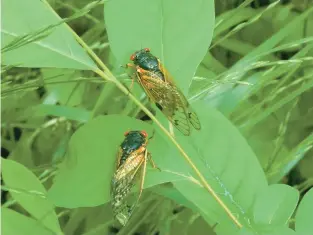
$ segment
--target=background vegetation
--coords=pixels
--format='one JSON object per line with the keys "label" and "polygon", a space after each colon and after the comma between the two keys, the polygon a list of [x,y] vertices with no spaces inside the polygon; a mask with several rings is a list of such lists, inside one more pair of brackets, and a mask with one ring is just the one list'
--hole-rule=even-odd
{"label": "background vegetation", "polygon": [[[312,233],[313,200],[312,181],[313,151],[313,4],[312,0],[245,0],[202,1],[188,0],[113,0],[101,1],[75,0],[60,1],[18,0],[2,0],[1,46],[2,60],[1,98],[2,170],[2,233],[6,235],[39,234],[91,235],[104,234],[242,234],[297,234],[308,235]],[[202,126],[201,132],[194,131],[190,137],[184,137],[175,131],[175,141],[170,139],[160,128],[160,124],[168,127],[168,121],[148,100],[136,82],[130,94],[127,87],[131,84],[128,71],[119,66],[128,62],[131,53],[146,46],[162,60],[190,101],[200,118]],[[157,132],[147,147],[162,172],[148,168],[144,193],[140,204],[129,223],[123,228],[113,220],[110,203],[110,184],[118,147],[123,139],[123,133],[131,129],[146,130],[151,137],[154,128]],[[195,165],[196,173],[182,156],[181,151],[187,154]],[[198,178],[200,173],[212,191]],[[176,140],[183,149],[176,149]]]}

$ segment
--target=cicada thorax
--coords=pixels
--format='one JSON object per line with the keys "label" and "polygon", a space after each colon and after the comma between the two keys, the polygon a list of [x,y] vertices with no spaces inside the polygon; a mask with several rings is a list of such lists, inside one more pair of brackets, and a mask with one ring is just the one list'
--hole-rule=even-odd
{"label": "cicada thorax", "polygon": [[113,177],[111,185],[112,206],[113,210],[114,217],[123,225],[125,225],[131,215],[133,210],[136,205],[134,201],[138,201],[139,199],[131,201],[129,194],[142,170],[143,167],[146,162],[146,152],[147,136],[146,132],[142,131],[131,131],[126,133],[125,134],[125,139],[121,144],[119,148],[117,159],[116,170]]}
{"label": "cicada thorax", "polygon": [[120,150],[119,154],[121,155],[118,165],[119,166],[121,166],[125,162],[132,152],[137,151],[146,145],[147,139],[140,131],[131,131],[124,134],[126,135],[124,140],[120,146]]}
{"label": "cicada thorax", "polygon": [[201,127],[200,122],[196,114],[190,106],[188,101],[180,89],[176,85],[172,77],[162,64],[158,58],[151,54],[148,48],[136,52],[130,57],[136,66],[136,72],[138,80],[148,96],[164,114],[175,127],[185,135],[190,135],[190,124],[198,131]]}

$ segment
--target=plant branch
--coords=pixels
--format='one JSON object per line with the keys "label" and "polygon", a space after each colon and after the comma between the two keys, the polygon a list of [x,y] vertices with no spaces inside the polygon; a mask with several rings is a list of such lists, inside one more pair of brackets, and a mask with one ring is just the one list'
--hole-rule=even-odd
{"label": "plant branch", "polygon": [[219,197],[215,192],[211,186],[207,183],[205,178],[198,169],[191,159],[185,152],[183,149],[175,139],[170,133],[156,118],[136,97],[132,95],[124,85],[118,80],[115,77],[107,67],[101,60],[85,42],[67,25],[66,25],[73,34],[76,39],[87,52],[100,67],[102,69],[94,69],[93,71],[103,78],[103,79],[114,83],[124,94],[128,95],[130,99],[146,113],[150,117],[153,122],[155,122],[176,147],[194,171],[199,178],[202,186],[208,191],[227,214],[230,218],[239,228],[243,227],[242,225],[226,205]]}

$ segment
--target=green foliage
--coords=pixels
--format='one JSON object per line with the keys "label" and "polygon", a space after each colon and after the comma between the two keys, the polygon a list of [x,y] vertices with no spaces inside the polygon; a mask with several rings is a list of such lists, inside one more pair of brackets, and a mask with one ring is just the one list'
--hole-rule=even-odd
{"label": "green foliage", "polygon": [[310,218],[312,218],[312,212],[313,202],[312,204],[313,198],[313,192],[312,188],[311,190],[307,192],[301,202],[297,211],[295,219],[296,219],[295,228],[298,234],[307,234],[311,232],[312,230],[312,226],[313,226]]}
{"label": "green foliage", "polygon": [[20,164],[14,161],[8,160],[2,160],[2,172],[4,180],[13,198],[27,211],[47,228],[56,233],[59,234],[61,233],[57,217],[54,211],[54,207],[51,201],[47,200],[46,195],[46,190],[40,182],[33,173],[26,168]]}
{"label": "green foliage", "polygon": [[112,52],[120,64],[125,63],[133,52],[139,49],[148,47],[155,55],[159,57],[172,74],[181,88],[186,90],[190,83],[190,79],[194,74],[197,67],[205,55],[210,44],[213,33],[214,25],[214,1],[186,1],[180,2],[178,6],[176,1],[167,1],[157,0],[153,1],[137,0],[132,1],[122,0],[117,1],[111,1],[104,5],[104,16]]}
{"label": "green foliage", "polygon": [[[2,230],[4,234],[50,234],[83,235],[112,234],[113,228],[119,230],[118,234],[184,234],[251,235],[310,234],[312,230],[312,176],[313,78],[313,1],[274,1],[252,0],[240,1],[116,0],[101,1],[71,0],[64,1],[4,0],[1,31],[2,75],[2,169],[4,197],[2,208]],[[129,57],[134,51],[147,47],[161,60],[185,94],[190,96],[189,101],[201,120],[201,131],[194,131],[187,137],[174,130],[174,140],[155,122],[154,117],[167,129],[169,121],[147,98],[137,83],[130,89],[132,72],[119,67],[129,62]],[[122,228],[112,219],[110,190],[118,149],[124,137],[123,133],[129,130],[146,130],[150,138],[147,148],[161,172],[148,165],[143,192],[139,205],[126,227]],[[191,162],[186,161],[185,153],[190,157]],[[137,185],[132,192],[136,195]]]}
{"label": "green foliage", "polygon": [[[124,132],[131,129],[138,130],[146,130],[150,133],[152,133],[151,127],[143,122],[123,116],[113,115],[108,115],[101,117],[95,118],[82,127],[78,129],[72,137],[69,146],[66,159],[61,165],[53,185],[49,191],[49,196],[57,206],[62,207],[71,208],[102,205],[101,204],[110,201],[110,188],[111,178],[114,172],[116,157],[116,152],[123,139]],[[89,197],[91,191],[93,196]]]}
{"label": "green foliage", "polygon": [[[48,235],[57,234],[52,231],[50,231],[42,225],[38,224],[38,221],[29,217],[23,216],[23,215],[12,210],[6,208],[2,208],[1,213],[2,211],[2,233],[5,234],[37,234]],[[17,223],[18,221],[18,225],[17,227]]]}
{"label": "green foliage", "polygon": [[285,185],[274,184],[267,187],[268,188],[259,194],[254,204],[254,221],[259,224],[286,225],[289,219],[292,215],[298,202],[299,198],[299,194],[297,190]]}
{"label": "green foliage", "polygon": [[[2,45],[6,46],[10,43],[15,42],[4,52],[3,59],[3,64],[8,65],[16,65],[24,67],[51,67],[62,68],[85,69],[94,69],[96,66],[75,40],[64,24],[59,26],[61,19],[50,9],[46,3],[40,1],[30,0],[21,2],[16,0],[9,1],[3,1],[4,15],[3,14],[4,23],[1,28]],[[16,18],[18,15],[18,21]]]}

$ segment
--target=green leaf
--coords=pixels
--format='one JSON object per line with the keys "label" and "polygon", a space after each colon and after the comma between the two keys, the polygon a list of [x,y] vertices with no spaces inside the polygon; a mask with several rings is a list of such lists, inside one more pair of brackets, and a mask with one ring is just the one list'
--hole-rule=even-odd
{"label": "green leaf", "polygon": [[[37,221],[29,217],[27,217],[12,210],[5,208],[1,208],[2,218],[1,224],[2,226],[1,230],[2,234],[6,234],[8,235],[12,234],[19,235],[30,235],[28,234],[37,235],[55,235],[56,233],[44,227]],[[63,233],[58,233],[61,234]]]}
{"label": "green leaf", "polygon": [[151,190],[156,193],[163,196],[168,198],[174,201],[179,204],[189,208],[193,210],[193,211],[197,211],[197,209],[194,205],[193,203],[188,200],[175,188],[174,187],[158,186],[159,187],[155,187]]}
{"label": "green leaf", "polygon": [[10,160],[2,159],[2,172],[3,178],[5,185],[9,190],[13,198],[26,210],[34,217],[39,220],[41,224],[58,234],[59,234],[61,230],[59,225],[58,218],[54,210],[54,205],[45,197],[46,191],[44,187],[36,176],[30,171],[22,165],[14,161]]}
{"label": "green leaf", "polygon": [[[177,136],[180,143],[196,165],[198,169],[204,176],[213,189],[230,210],[243,224],[252,219],[253,216],[250,210],[257,194],[264,190],[267,185],[264,173],[255,155],[246,141],[235,127],[220,113],[203,102],[197,102],[192,104],[199,117],[201,124],[201,130],[193,132],[191,137]],[[189,201],[193,202],[200,212],[208,218],[225,225],[231,225],[235,227],[232,221],[230,221],[225,212],[202,186],[194,183],[190,180],[172,182],[174,185]],[[167,158],[167,166],[172,170],[189,177],[198,178],[181,157],[177,158]]]}
{"label": "green leaf", "polygon": [[287,227],[283,226],[276,226],[270,225],[272,226],[260,226],[259,225],[258,230],[252,231],[247,228],[243,228],[235,235],[294,235],[296,234],[295,231]]}
{"label": "green leaf", "polygon": [[313,189],[311,188],[304,196],[298,208],[295,218],[296,219],[295,226],[296,232],[304,235],[312,233],[313,229],[312,216],[313,218]]}
{"label": "green leaf", "polygon": [[278,227],[269,232],[265,232],[261,234],[264,235],[262,234],[266,235],[296,235],[296,232],[293,230],[287,227]]}
{"label": "green leaf", "polygon": [[[98,68],[86,53],[76,41],[72,34],[65,25],[44,29],[58,23],[62,20],[56,14],[44,1],[32,0],[25,1],[13,0],[3,0],[2,7],[6,10],[3,11],[1,33],[2,40],[1,47],[2,48],[15,41],[23,42],[23,46],[13,48],[9,51],[3,54],[2,62],[6,65],[11,65],[25,67],[54,67],[61,68],[84,69],[88,70]],[[35,33],[28,41],[25,42],[27,35]],[[41,33],[42,37],[37,36]]]}
{"label": "green leaf", "polygon": [[242,229],[236,233],[236,235],[255,235],[255,233],[244,227]]}
{"label": "green leaf", "polygon": [[[225,223],[221,224],[217,224],[214,230],[214,231],[216,234],[217,235],[224,235],[233,234],[231,235],[237,234],[235,235],[239,234],[238,232],[238,228],[235,227],[234,224],[229,224],[225,225]],[[252,233],[250,234],[250,233],[247,233],[243,235],[245,235],[256,235]]]}
{"label": "green leaf", "polygon": [[141,0],[135,0],[131,1],[125,0],[118,0],[105,3],[104,8],[105,21],[109,38],[110,47],[114,55],[120,63],[126,63],[130,55],[135,51],[146,47],[150,48],[152,53],[161,59],[162,62],[174,77],[181,89],[186,90],[195,72],[197,67],[207,52],[213,34],[214,24],[214,1],[204,1],[200,0],[190,1],[168,0],[153,0],[149,1]]}
{"label": "green leaf", "polygon": [[[141,121],[127,117],[118,115],[108,115],[95,118],[75,132],[70,141],[68,155],[64,158],[66,159],[61,166],[48,195],[53,200],[56,205],[63,207],[70,208],[94,206],[100,205],[110,200],[110,186],[115,166],[116,158],[119,146],[123,140],[125,131],[132,130],[146,130],[151,137],[152,133],[151,126]],[[153,159],[161,169],[163,164],[159,165],[159,159],[167,158],[169,152],[169,148],[162,138],[156,132],[148,146],[148,150],[152,153]],[[181,179],[181,176],[177,176],[168,172],[160,172],[154,169],[150,171],[148,165],[148,173],[146,178],[145,187],[149,187],[173,180]]]}
{"label": "green leaf", "polygon": [[261,193],[257,197],[256,201],[254,205],[254,222],[260,224],[282,225],[286,225],[289,219],[292,215],[297,205],[299,197],[299,191],[287,185],[279,184],[274,184],[276,185],[271,185]]}
{"label": "green leaf", "polygon": [[[255,199],[255,195],[266,187],[266,182],[264,174],[255,156],[246,142],[235,127],[224,116],[200,102],[194,106],[201,120],[202,128],[200,132],[194,131],[192,137],[177,136],[177,139],[190,156],[209,183],[231,210],[244,220],[252,216],[247,212]],[[110,200],[110,183],[114,169],[114,164],[119,146],[123,139],[123,133],[127,130],[145,129],[151,134],[151,126],[137,120],[117,115],[111,115],[103,117],[99,117],[91,121],[77,131],[71,139],[67,159],[62,165],[53,185],[49,192],[49,196],[58,206],[67,207],[97,206]],[[159,130],[157,127],[155,135],[148,145],[148,149],[151,153],[157,165],[161,168],[161,173],[154,169],[148,170],[144,188],[172,181],[174,185],[186,199],[193,203],[198,210],[206,219],[220,222],[225,219],[226,213],[221,208],[211,197],[207,191],[197,184],[197,178],[190,167],[164,135],[159,135]]]}

